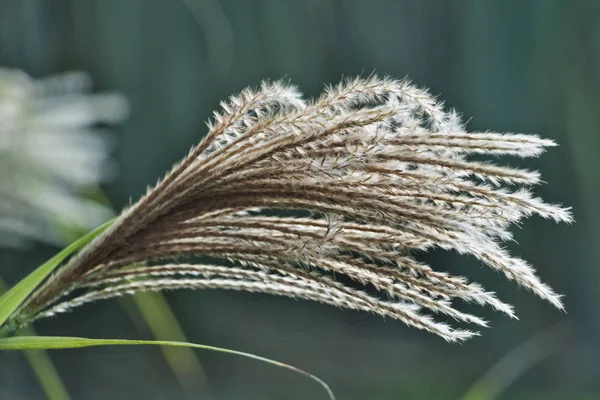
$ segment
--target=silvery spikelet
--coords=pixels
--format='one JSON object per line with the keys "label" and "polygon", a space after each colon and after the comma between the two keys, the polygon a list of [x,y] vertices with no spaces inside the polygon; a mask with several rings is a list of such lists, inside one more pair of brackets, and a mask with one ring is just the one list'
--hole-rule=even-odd
{"label": "silvery spikelet", "polygon": [[[447,111],[426,92],[405,81],[372,77],[347,81],[326,89],[320,97],[306,102],[295,87],[279,82],[263,84],[258,90],[247,89],[222,104],[222,112],[216,113],[203,140],[139,201],[124,211],[111,227],[58,270],[12,318],[16,326],[69,310],[86,303],[140,291],[179,289],[228,289],[271,294],[315,301],[347,309],[371,312],[435,334],[449,341],[462,341],[478,333],[434,319],[435,314],[447,315],[461,324],[487,326],[485,319],[460,311],[461,302],[487,305],[514,318],[513,308],[479,285],[417,261],[419,253],[436,247],[468,254],[561,309],[561,297],[539,279],[530,264],[509,254],[501,245],[511,238],[508,226],[534,214],[557,221],[571,222],[569,210],[542,201],[525,188],[541,182],[539,173],[470,160],[469,155],[536,157],[555,143],[534,135],[466,132],[457,112]],[[213,263],[198,263],[196,256],[209,256]]]}
{"label": "silvery spikelet", "polygon": [[113,168],[108,161],[109,142],[97,124],[114,124],[123,119],[127,112],[127,105],[122,97],[114,94],[89,94],[90,80],[85,73],[70,73],[39,80],[35,80],[19,70],[0,69],[0,245],[23,245],[29,238],[56,243],[63,243],[60,226],[74,227],[81,230],[88,230],[105,221],[111,216],[111,209],[85,197],[83,192],[110,177]]}

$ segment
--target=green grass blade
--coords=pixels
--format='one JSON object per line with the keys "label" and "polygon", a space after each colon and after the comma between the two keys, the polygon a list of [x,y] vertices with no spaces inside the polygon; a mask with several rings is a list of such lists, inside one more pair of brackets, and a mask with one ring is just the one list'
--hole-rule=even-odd
{"label": "green grass blade", "polygon": [[1,327],[13,313],[37,287],[64,259],[83,246],[87,244],[97,236],[106,230],[114,221],[114,219],[104,224],[71,244],[31,273],[0,298],[0,325]]}
{"label": "green grass blade", "polygon": [[260,361],[293,371],[309,378],[320,384],[326,391],[331,400],[335,400],[333,393],[327,384],[316,376],[292,366],[273,360],[255,355],[234,350],[205,345],[183,342],[156,340],[137,340],[115,339],[95,339],[75,337],[21,336],[6,338],[0,338],[0,350],[28,350],[51,349],[69,349],[96,346],[121,345],[157,345],[162,346],[185,347],[220,352],[240,356]]}

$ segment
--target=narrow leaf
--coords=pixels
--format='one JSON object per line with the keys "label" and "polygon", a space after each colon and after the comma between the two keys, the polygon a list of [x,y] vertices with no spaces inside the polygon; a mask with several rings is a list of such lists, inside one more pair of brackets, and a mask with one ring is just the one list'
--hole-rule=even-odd
{"label": "narrow leaf", "polygon": [[319,378],[307,372],[290,365],[252,354],[229,349],[184,342],[153,340],[102,339],[95,339],[76,337],[59,337],[31,336],[17,336],[19,337],[0,338],[0,350],[22,350],[45,349],[69,349],[96,346],[119,345],[157,345],[162,346],[185,347],[221,352],[249,358],[271,364],[279,367],[288,369],[305,376],[320,384],[326,391],[330,400],[335,400],[333,393],[327,384]]}
{"label": "narrow leaf", "polygon": [[107,222],[71,244],[31,273],[0,298],[0,325],[1,327],[12,314],[37,287],[62,261],[74,252],[90,242],[97,236],[106,230],[114,221],[114,219]]}

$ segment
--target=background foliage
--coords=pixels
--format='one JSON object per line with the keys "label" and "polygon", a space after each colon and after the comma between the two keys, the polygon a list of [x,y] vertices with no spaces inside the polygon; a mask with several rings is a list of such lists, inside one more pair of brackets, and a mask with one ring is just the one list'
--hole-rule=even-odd
{"label": "background foliage", "polygon": [[[224,0],[56,0],[0,1],[0,66],[21,68],[36,77],[73,69],[90,71],[99,90],[120,90],[131,102],[131,119],[117,130],[119,179],[104,188],[117,209],[137,198],[197,141],[205,131],[203,123],[223,98],[265,78],[289,78],[308,94],[318,94],[324,82],[337,82],[342,75],[378,73],[409,77],[420,86],[427,86],[470,119],[470,129],[540,133],[559,142],[561,146],[527,165],[540,170],[548,184],[536,191],[547,200],[572,205],[578,223],[568,227],[533,218],[514,234],[519,244],[511,249],[536,266],[544,279],[565,296],[568,315],[560,313],[472,260],[441,252],[423,256],[452,271],[478,270],[468,274],[515,304],[520,321],[489,313],[492,329],[463,345],[449,345],[440,339],[373,316],[272,297],[228,292],[174,292],[166,295],[191,341],[247,351],[293,364],[318,375],[330,384],[340,399],[458,399],[491,368],[492,373],[471,398],[491,398],[497,388],[505,387],[500,399],[594,399],[600,396],[597,366],[600,355],[600,268],[600,222],[598,164],[600,112],[600,2],[547,0],[457,1]],[[156,348],[114,348],[70,350],[49,353],[74,399],[196,398],[194,391],[181,386]],[[316,399],[323,395],[316,386],[286,371],[219,354],[199,353],[211,387],[201,391],[219,399]],[[114,301],[105,301],[36,325],[39,334],[96,337],[150,338],[150,331]],[[35,399],[43,397],[21,353],[0,353],[0,397],[4,399]],[[58,249],[39,245],[27,251],[0,250],[1,275],[13,284]],[[520,371],[512,382],[509,372]]]}

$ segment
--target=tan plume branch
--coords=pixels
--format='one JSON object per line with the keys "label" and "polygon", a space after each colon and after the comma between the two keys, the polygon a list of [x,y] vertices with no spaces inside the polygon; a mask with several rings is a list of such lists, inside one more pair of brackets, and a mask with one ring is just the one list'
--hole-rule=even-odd
{"label": "tan plume branch", "polygon": [[[535,214],[559,222],[572,222],[569,209],[547,203],[531,194],[529,188],[506,189],[506,185],[534,185],[540,182],[540,173],[468,159],[469,155],[536,157],[555,142],[532,135],[466,131],[457,112],[447,110],[431,95],[407,81],[372,76],[366,79],[356,78],[328,87],[318,99],[305,101],[296,87],[281,82],[263,83],[257,90],[247,89],[221,104],[222,110],[215,113],[204,139],[138,202],[126,209],[113,225],[43,284],[13,318],[17,325],[98,300],[146,290],[193,289],[225,289],[274,294],[329,304],[342,308],[372,312],[436,334],[450,341],[463,340],[477,333],[453,327],[432,318],[423,311],[450,316],[460,323],[488,324],[482,318],[462,312],[454,300],[486,305],[515,318],[514,309],[475,283],[417,261],[417,253],[436,247],[472,256],[561,309],[561,297],[539,279],[530,265],[501,248],[501,242],[512,239],[509,226]],[[189,263],[189,257],[210,256],[223,264]],[[344,276],[356,284],[347,284],[338,278]]]}

